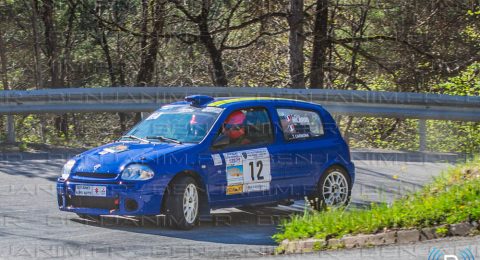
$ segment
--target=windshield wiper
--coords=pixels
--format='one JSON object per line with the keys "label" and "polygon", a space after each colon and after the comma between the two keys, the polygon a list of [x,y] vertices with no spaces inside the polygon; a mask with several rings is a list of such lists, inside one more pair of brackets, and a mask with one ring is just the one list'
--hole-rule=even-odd
{"label": "windshield wiper", "polygon": [[134,135],[126,135],[121,137],[122,138],[128,138],[138,140],[144,142],[150,143],[151,142],[146,139],[141,138]]}
{"label": "windshield wiper", "polygon": [[163,136],[146,136],[147,139],[155,139],[163,141],[171,142],[179,144],[182,144],[182,142],[176,139],[170,138]]}

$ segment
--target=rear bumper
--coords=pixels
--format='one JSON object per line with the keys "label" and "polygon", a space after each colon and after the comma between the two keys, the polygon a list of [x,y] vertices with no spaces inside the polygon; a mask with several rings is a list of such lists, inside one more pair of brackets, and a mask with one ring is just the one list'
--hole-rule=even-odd
{"label": "rear bumper", "polygon": [[[81,214],[96,215],[130,215],[134,216],[145,215],[156,215],[160,214],[163,190],[145,189],[143,185],[111,184],[104,184],[63,181],[57,181],[57,197],[59,209],[65,211]],[[75,190],[76,185],[85,185],[106,186],[106,197],[81,196],[75,196]]]}

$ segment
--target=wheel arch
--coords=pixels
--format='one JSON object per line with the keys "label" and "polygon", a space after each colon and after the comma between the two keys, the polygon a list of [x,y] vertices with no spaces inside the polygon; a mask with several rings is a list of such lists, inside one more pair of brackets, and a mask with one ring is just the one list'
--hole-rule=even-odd
{"label": "wheel arch", "polygon": [[167,185],[163,194],[162,199],[161,209],[161,213],[165,214],[167,209],[166,208],[166,201],[172,188],[172,185],[178,180],[184,177],[192,177],[196,182],[199,187],[200,205],[200,216],[206,214],[210,214],[209,198],[206,184],[200,174],[193,170],[184,170],[175,174],[171,179]]}
{"label": "wheel arch", "polygon": [[349,183],[348,193],[346,199],[346,204],[350,201],[353,184],[351,177],[349,173],[348,168],[340,163],[333,163],[324,168],[324,169],[321,173],[316,180],[315,185],[316,189],[315,187],[316,192],[314,193],[313,197],[309,197],[310,205],[315,209],[325,209],[326,205],[323,199],[319,196],[322,196],[320,190],[322,186],[321,182],[326,175],[325,175],[329,170],[334,168],[338,168],[342,170],[346,173],[347,182]]}
{"label": "wheel arch", "polygon": [[334,162],[324,169],[317,177],[315,182],[317,186],[318,186],[321,180],[325,173],[326,172],[330,169],[336,167],[340,168],[345,171],[349,182],[350,187],[350,191],[353,187],[353,182],[352,177],[347,167],[338,162]]}

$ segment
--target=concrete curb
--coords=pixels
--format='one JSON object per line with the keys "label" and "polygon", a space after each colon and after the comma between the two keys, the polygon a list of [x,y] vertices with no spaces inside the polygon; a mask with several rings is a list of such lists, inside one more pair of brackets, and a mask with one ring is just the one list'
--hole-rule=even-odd
{"label": "concrete curb", "polygon": [[456,224],[417,229],[412,229],[390,230],[384,232],[373,234],[361,234],[352,236],[348,235],[341,238],[320,239],[314,238],[299,240],[295,240],[291,241],[287,239],[281,242],[277,249],[277,253],[291,254],[294,253],[307,253],[320,250],[347,248],[359,248],[395,244],[404,244],[435,239],[448,236],[466,236],[479,234],[480,230],[480,221],[474,221],[472,222],[464,222]]}

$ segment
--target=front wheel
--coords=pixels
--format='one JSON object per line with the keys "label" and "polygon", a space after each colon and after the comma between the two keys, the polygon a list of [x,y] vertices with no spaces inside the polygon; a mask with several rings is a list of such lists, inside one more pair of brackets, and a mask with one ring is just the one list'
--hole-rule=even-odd
{"label": "front wheel", "polygon": [[337,166],[333,166],[325,171],[322,175],[319,182],[317,186],[317,190],[315,196],[310,198],[310,202],[314,209],[318,210],[323,209],[327,207],[335,207],[347,205],[350,199],[351,193],[351,183],[350,178],[346,171],[342,168]]}
{"label": "front wheel", "polygon": [[193,178],[186,176],[175,181],[171,186],[168,194],[167,203],[167,216],[170,225],[178,229],[187,230],[191,229],[197,224],[199,217],[199,191],[198,186]]}

